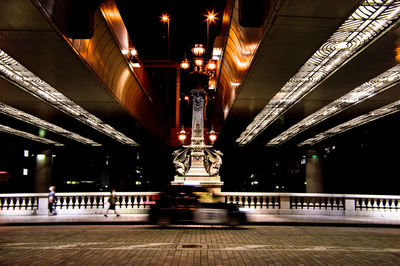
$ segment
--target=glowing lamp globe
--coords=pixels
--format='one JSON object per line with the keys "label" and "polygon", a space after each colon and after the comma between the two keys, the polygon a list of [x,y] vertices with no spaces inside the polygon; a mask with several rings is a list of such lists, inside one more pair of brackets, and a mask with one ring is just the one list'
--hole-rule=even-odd
{"label": "glowing lamp globe", "polygon": [[201,57],[205,52],[205,49],[202,44],[195,44],[195,46],[191,49],[192,53],[197,57]]}
{"label": "glowing lamp globe", "polygon": [[189,61],[186,59],[182,61],[180,65],[181,68],[186,70],[187,69],[190,67]]}
{"label": "glowing lamp globe", "polygon": [[178,139],[182,142],[180,143],[184,144],[184,142],[186,139],[186,132],[182,126],[182,130],[179,132]]}
{"label": "glowing lamp globe", "polygon": [[214,61],[210,60],[207,65],[207,69],[213,71],[216,69],[216,63]]}
{"label": "glowing lamp globe", "polygon": [[214,143],[216,141],[217,137],[216,132],[213,130],[211,130],[209,134],[209,138],[212,143]]}
{"label": "glowing lamp globe", "polygon": [[203,64],[203,59],[199,58],[196,58],[194,61],[195,65],[199,67],[201,67]]}

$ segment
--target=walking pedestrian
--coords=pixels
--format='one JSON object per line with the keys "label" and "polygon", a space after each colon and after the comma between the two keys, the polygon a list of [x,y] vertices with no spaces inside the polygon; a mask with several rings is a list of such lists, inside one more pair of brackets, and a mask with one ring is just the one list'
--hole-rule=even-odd
{"label": "walking pedestrian", "polygon": [[115,189],[112,189],[110,197],[108,201],[109,203],[109,205],[107,209],[105,214],[103,215],[106,217],[108,217],[108,215],[107,215],[109,210],[113,210],[115,215],[118,217],[121,215],[117,213],[116,208],[116,204],[117,200],[116,191]]}
{"label": "walking pedestrian", "polygon": [[55,186],[50,186],[49,189],[50,192],[48,198],[48,203],[49,215],[57,215],[56,207],[57,199],[57,198],[55,194]]}

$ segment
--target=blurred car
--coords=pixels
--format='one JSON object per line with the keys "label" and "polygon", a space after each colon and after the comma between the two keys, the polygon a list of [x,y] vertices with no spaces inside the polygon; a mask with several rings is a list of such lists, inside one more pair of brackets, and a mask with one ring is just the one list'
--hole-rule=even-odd
{"label": "blurred car", "polygon": [[227,204],[218,200],[213,194],[202,187],[190,186],[171,186],[167,192],[163,192],[152,206],[149,213],[149,218],[150,222],[163,226],[167,226],[171,224],[186,222],[201,224],[226,224],[234,227],[243,223],[246,222],[246,214],[240,210],[235,204]]}

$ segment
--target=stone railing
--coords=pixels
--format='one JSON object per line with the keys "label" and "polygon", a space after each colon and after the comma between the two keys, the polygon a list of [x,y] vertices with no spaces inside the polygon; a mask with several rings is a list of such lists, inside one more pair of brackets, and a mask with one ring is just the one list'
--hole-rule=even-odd
{"label": "stone railing", "polygon": [[[107,207],[109,197],[111,193],[103,192],[84,192],[82,193],[56,193],[57,199],[56,207],[58,214],[92,214],[103,213]],[[33,193],[31,194],[0,194],[0,215],[33,215],[37,214],[42,215],[48,213],[48,193]],[[154,203],[154,197],[158,195],[158,192],[119,192],[117,195],[117,208],[120,213],[145,213],[152,203]]]}
{"label": "stone railing", "polygon": [[[238,192],[221,192],[216,195],[223,201],[229,204],[235,204],[249,211],[259,214],[304,215],[356,216],[391,217],[395,216],[400,217],[400,196],[376,195],[328,194],[316,193],[260,193]],[[59,214],[99,214],[104,212],[107,207],[108,201],[110,194],[105,192],[86,193],[57,193],[58,202],[56,207]],[[48,211],[48,193],[31,193],[29,194],[0,194],[0,215],[45,215]],[[117,195],[117,208],[120,213],[146,213],[151,205],[159,193],[157,192],[119,192]]]}
{"label": "stone railing", "polygon": [[223,198],[226,203],[232,203],[240,206],[244,208],[253,209],[255,213],[266,214],[301,215],[319,215],[342,216],[360,216],[383,217],[389,217],[396,216],[400,217],[400,196],[378,195],[333,194],[313,193],[259,193],[237,192],[225,192],[218,194]]}

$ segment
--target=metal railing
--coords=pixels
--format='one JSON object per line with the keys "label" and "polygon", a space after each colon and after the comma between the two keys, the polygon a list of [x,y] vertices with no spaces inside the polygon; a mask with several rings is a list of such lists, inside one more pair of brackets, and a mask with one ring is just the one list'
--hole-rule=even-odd
{"label": "metal railing", "polygon": [[[266,214],[307,215],[363,216],[386,217],[400,216],[400,196],[376,195],[336,194],[312,193],[278,193],[222,192],[215,195],[226,203],[237,205],[255,213]],[[57,200],[56,208],[59,214],[92,214],[103,213],[107,206],[110,194],[106,192],[83,192],[81,193],[57,193],[58,202]],[[0,194],[0,215],[45,215],[48,211],[48,193],[25,193],[23,194]],[[151,205],[154,201],[159,192],[117,192],[117,207],[120,213],[146,213]]]}

